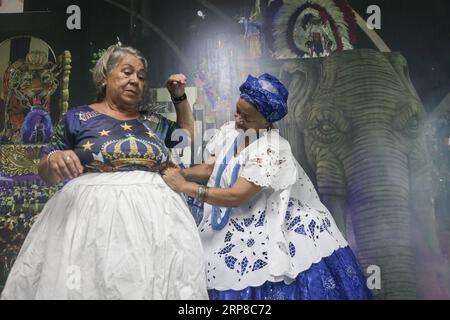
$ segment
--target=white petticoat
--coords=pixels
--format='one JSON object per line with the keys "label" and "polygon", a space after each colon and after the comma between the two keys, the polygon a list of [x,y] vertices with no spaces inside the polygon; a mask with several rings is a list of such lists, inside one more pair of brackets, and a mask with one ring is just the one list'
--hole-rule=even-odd
{"label": "white petticoat", "polygon": [[158,174],[141,171],[111,173],[89,173],[72,180],[48,202],[31,229],[12,269],[2,294],[2,299],[208,299],[203,251],[195,223],[183,198],[167,186]]}

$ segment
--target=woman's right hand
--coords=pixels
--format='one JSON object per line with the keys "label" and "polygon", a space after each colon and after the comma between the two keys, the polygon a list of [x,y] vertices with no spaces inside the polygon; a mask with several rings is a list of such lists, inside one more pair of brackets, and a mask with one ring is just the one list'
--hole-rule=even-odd
{"label": "woman's right hand", "polygon": [[182,192],[181,190],[183,185],[186,184],[186,181],[182,174],[181,169],[171,168],[169,168],[163,172],[162,177],[162,178],[170,188],[177,192]]}
{"label": "woman's right hand", "polygon": [[187,79],[185,75],[183,74],[174,74],[169,77],[169,78],[166,83],[166,86],[169,92],[172,97],[177,98],[183,95],[185,92],[186,83]]}
{"label": "woman's right hand", "polygon": [[83,173],[83,166],[82,166],[79,158],[73,150],[68,150],[64,151],[57,151],[49,156],[47,159],[48,168],[49,172],[57,178],[58,182],[60,182],[67,178],[69,179],[73,179],[77,177]]}

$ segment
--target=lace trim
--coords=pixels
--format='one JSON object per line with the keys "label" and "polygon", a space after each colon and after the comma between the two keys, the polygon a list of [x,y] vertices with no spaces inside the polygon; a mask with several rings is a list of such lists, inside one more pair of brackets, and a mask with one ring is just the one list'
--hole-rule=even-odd
{"label": "lace trim", "polygon": [[273,277],[275,276],[270,275],[270,279],[262,278],[258,281],[250,285],[242,283],[237,283],[233,286],[229,287],[223,287],[219,286],[215,287],[209,287],[208,285],[208,290],[212,290],[210,289],[221,291],[233,290],[237,291],[239,290],[243,290],[248,287],[259,287],[268,281],[271,282],[278,282],[282,281],[286,279],[290,279],[292,281],[299,275],[304,272],[309,270],[314,265],[320,263],[324,259],[328,258],[332,256],[338,252],[343,249],[349,248],[351,250],[348,244],[344,245],[338,244],[335,248],[330,251],[332,252],[327,252],[320,257],[316,260],[311,260],[306,267],[296,271],[296,274],[294,278],[287,276],[279,276]]}
{"label": "lace trim", "polygon": [[219,299],[223,300],[228,299],[248,299],[293,300],[316,299],[324,300],[345,299],[372,299],[373,297],[370,291],[367,287],[364,274],[362,273],[359,265],[350,248],[347,247],[336,250],[331,256],[325,257],[317,263],[312,264],[310,268],[298,274],[295,279],[279,279],[272,281],[267,280],[259,286],[249,286],[244,289],[235,291],[233,290],[219,291],[216,289],[209,290],[210,299]]}

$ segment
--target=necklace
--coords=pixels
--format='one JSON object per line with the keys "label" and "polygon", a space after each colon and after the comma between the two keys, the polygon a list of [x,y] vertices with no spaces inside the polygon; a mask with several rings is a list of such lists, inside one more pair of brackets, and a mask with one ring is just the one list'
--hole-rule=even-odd
{"label": "necklace", "polygon": [[[213,206],[212,208],[211,221],[211,225],[213,230],[221,230],[227,224],[232,213],[233,208],[225,208],[224,213],[219,207]],[[215,184],[214,188],[220,188],[221,179],[224,172],[232,157],[235,152],[235,150],[241,142],[244,136],[241,133],[235,140],[226,154],[225,154],[216,174]],[[238,178],[238,175],[241,168],[239,161],[233,167],[231,179],[229,186],[231,188],[233,187]]]}

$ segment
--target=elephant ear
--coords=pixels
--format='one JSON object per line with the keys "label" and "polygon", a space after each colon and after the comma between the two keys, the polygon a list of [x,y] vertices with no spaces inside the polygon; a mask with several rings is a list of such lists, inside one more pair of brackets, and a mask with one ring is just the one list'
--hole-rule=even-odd
{"label": "elephant ear", "polygon": [[420,127],[424,129],[423,133],[430,137],[431,132],[429,132],[430,127],[427,122],[427,115],[425,109],[417,92],[411,80],[409,72],[408,64],[405,58],[399,53],[384,53],[385,57],[389,60],[393,68],[398,76],[398,79],[405,89],[404,100],[402,103],[406,103],[409,107],[409,112],[415,114],[420,123]]}
{"label": "elephant ear", "polygon": [[[435,191],[441,189],[438,177],[446,175],[449,170],[446,157],[442,158],[442,148],[447,146],[442,144],[447,136],[442,136],[441,129],[450,127],[450,93],[434,111],[425,118],[426,113],[410,78],[408,67],[406,60],[400,53],[387,53],[386,55],[398,75],[400,80],[412,98],[410,102],[415,103],[415,107],[420,109],[420,115],[425,121],[424,136],[417,140],[409,154],[410,178],[410,204],[412,209],[414,239],[419,261],[417,268],[419,276],[427,275],[427,283],[432,283],[434,275],[431,266],[440,259],[441,251],[439,239],[442,235],[438,234],[439,230],[448,230],[448,208],[442,208],[434,205]],[[428,263],[422,264],[425,256]],[[443,251],[449,250],[444,247]]]}
{"label": "elephant ear", "polygon": [[313,98],[319,87],[322,66],[321,59],[315,59],[301,60],[297,59],[287,61],[282,65],[280,73],[280,80],[287,86],[289,93],[288,108],[289,112],[285,119],[280,122],[280,132],[291,144],[292,153],[310,178],[314,183],[316,180],[313,164],[308,161],[307,155],[305,147],[304,130],[306,124],[308,113],[312,105]]}
{"label": "elephant ear", "polygon": [[385,56],[389,61],[399,77],[399,79],[403,85],[407,88],[414,97],[420,100],[419,96],[417,92],[412,83],[410,76],[408,64],[406,60],[403,55],[397,52],[390,53],[384,53]]}

